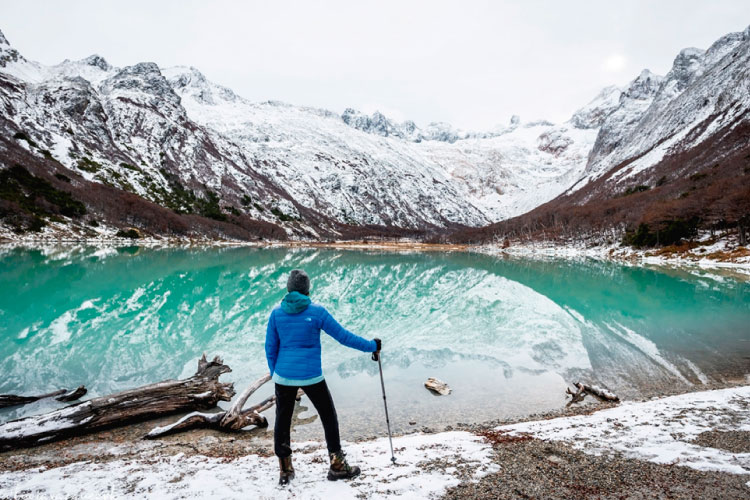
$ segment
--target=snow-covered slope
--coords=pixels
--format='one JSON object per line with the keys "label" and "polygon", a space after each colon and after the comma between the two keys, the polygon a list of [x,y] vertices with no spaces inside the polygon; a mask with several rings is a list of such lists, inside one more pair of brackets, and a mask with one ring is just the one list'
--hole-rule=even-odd
{"label": "snow-covered slope", "polygon": [[472,225],[484,224],[489,219],[479,210],[455,187],[446,173],[435,164],[427,160],[409,142],[360,132],[347,126],[338,115],[324,110],[294,106],[277,102],[251,103],[237,96],[229,90],[207,81],[197,70],[190,68],[172,68],[163,70],[171,85],[180,96],[188,117],[236,147],[243,156],[250,159],[259,171],[288,192],[292,199],[333,219],[355,224],[374,224],[410,227],[429,225],[440,227],[453,223]]}
{"label": "snow-covered slope", "polygon": [[[543,122],[522,125],[516,117],[509,126],[485,133],[462,133],[445,124],[431,124],[422,130],[410,122],[395,124],[380,114],[369,117],[348,109],[342,117],[329,111],[274,102],[252,103],[236,95],[232,90],[210,82],[196,68],[161,68],[150,62],[117,69],[98,56],[47,67],[26,60],[2,38],[0,42],[0,78],[7,83],[0,90],[10,123],[8,135],[22,133],[39,147],[32,152],[52,158],[89,181],[109,184],[179,211],[202,213],[195,207],[215,204],[214,216],[231,218],[232,213],[283,225],[291,235],[319,236],[340,234],[342,224],[352,227],[373,225],[434,232],[457,225],[479,226],[519,214],[558,195],[579,177],[596,134],[596,124],[571,122],[558,126]],[[608,114],[608,104],[594,103],[588,107]]]}
{"label": "snow-covered slope", "polygon": [[597,129],[580,129],[568,122],[562,125],[536,124],[521,125],[497,137],[482,139],[466,139],[450,144],[442,142],[424,142],[419,145],[429,159],[440,165],[448,173],[455,184],[461,187],[474,202],[494,222],[522,214],[559,195],[575,182],[583,172],[589,152],[597,134]]}
{"label": "snow-covered slope", "polygon": [[[441,219],[473,226],[517,215],[559,194],[580,175],[596,135],[596,129],[577,129],[570,124],[559,126],[548,124],[513,125],[500,135],[484,139],[464,139],[451,142],[436,140],[413,143],[394,133],[387,135],[355,130],[337,115],[323,110],[293,106],[275,102],[250,103],[238,97],[228,89],[209,83],[197,70],[190,68],[172,68],[163,70],[191,118],[226,137],[260,160],[263,172],[270,176],[280,176],[287,189],[298,199],[310,197],[314,207],[332,217],[344,217],[368,223],[382,223],[384,215],[403,225],[390,210],[400,201],[394,194],[408,195],[411,200],[422,200],[422,206],[435,212],[434,216],[425,213],[425,220],[440,226]],[[380,193],[380,200],[385,206],[378,209],[377,200],[362,200],[370,193]],[[281,172],[277,167],[280,157],[289,163]]]}

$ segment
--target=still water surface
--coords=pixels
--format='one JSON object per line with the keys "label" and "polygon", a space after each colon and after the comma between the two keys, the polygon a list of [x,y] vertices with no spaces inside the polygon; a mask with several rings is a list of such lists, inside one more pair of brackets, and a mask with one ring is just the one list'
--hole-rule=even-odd
{"label": "still water surface", "polygon": [[[312,278],[312,299],[324,305],[345,327],[362,336],[384,339],[383,361],[390,413],[396,430],[496,419],[555,409],[565,404],[565,385],[580,379],[603,384],[627,398],[717,381],[742,378],[750,372],[750,282],[706,272],[583,261],[509,259],[466,253],[405,253],[273,248],[148,249],[133,247],[113,249],[70,247],[52,250],[0,249],[0,393],[32,394],[85,384],[93,397],[169,378],[190,377],[202,352],[221,355],[233,371],[222,379],[234,381],[238,391],[267,371],[263,346],[268,313],[283,297],[287,273],[294,268],[305,268]],[[380,434],[384,424],[377,365],[366,354],[344,348],[323,333],[323,370],[333,393],[345,438]],[[430,375],[446,381],[454,390],[448,397],[434,397],[421,385]],[[0,422],[45,409],[49,403],[0,411]],[[319,435],[318,422],[297,427],[298,434]],[[273,392],[269,383],[252,398],[254,402]]]}

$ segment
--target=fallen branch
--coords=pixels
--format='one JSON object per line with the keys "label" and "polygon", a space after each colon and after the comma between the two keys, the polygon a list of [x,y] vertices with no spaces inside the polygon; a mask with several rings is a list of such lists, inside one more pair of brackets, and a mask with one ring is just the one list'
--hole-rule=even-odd
{"label": "fallen branch", "polygon": [[[144,438],[153,439],[193,429],[204,428],[211,428],[227,432],[236,431],[252,425],[259,427],[268,427],[267,419],[260,413],[275,405],[275,395],[267,398],[261,402],[246,409],[242,409],[248,398],[270,379],[270,375],[265,375],[257,380],[246,389],[227,411],[222,412],[208,413],[194,412],[183,417],[174,423],[152,429]],[[304,391],[299,389],[296,398],[299,402]]]}
{"label": "fallen branch", "polygon": [[230,401],[234,394],[233,384],[218,382],[219,376],[232,370],[217,357],[209,362],[204,355],[199,361],[195,375],[185,380],[168,380],[106,396],[95,398],[41,415],[23,418],[0,425],[0,451],[30,446],[58,439],[131,423],[177,412],[216,407],[218,401]]}
{"label": "fallen branch", "polygon": [[583,401],[586,395],[585,390],[580,386],[575,393],[571,391],[569,387],[565,389],[567,394],[572,396],[571,400],[567,404],[568,407],[572,404]]}
{"label": "fallen branch", "polygon": [[[247,388],[225,413],[220,422],[220,427],[233,430],[238,430],[251,424],[257,425],[255,416],[260,417],[265,421],[265,417],[261,417],[257,411],[250,413],[243,413],[242,409],[248,398],[264,384],[272,378],[267,374],[256,381]],[[248,424],[248,419],[254,420]]]}
{"label": "fallen branch", "polygon": [[64,389],[41,395],[35,396],[21,396],[9,394],[10,395],[0,395],[0,408],[28,404],[43,399],[53,397],[58,401],[64,402],[75,401],[87,393],[87,389],[83,386],[81,386],[72,391]]}

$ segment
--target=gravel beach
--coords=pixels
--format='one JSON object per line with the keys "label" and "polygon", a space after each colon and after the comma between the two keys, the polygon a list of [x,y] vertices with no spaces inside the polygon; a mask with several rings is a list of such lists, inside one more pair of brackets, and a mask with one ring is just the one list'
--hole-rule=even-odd
{"label": "gravel beach", "polygon": [[[444,498],[450,499],[639,499],[673,498],[688,499],[746,499],[750,494],[750,488],[746,484],[750,478],[730,473],[697,471],[687,467],[657,464],[639,460],[588,455],[561,442],[549,442],[535,439],[521,440],[504,440],[500,438],[493,443],[494,452],[493,459],[499,466],[499,471],[488,475],[474,483],[467,482],[448,490]],[[744,433],[744,446],[750,445],[750,437]]]}

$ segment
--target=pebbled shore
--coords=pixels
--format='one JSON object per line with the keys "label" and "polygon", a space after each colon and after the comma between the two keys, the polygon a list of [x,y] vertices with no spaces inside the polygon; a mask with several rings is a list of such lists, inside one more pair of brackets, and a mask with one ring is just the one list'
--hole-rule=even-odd
{"label": "pebbled shore", "polygon": [[692,499],[746,499],[750,493],[750,477],[723,472],[699,471],[686,467],[658,464],[641,460],[589,455],[565,443],[533,439],[522,441],[501,442],[494,445],[493,461],[499,466],[498,472],[486,475],[477,482],[465,482],[458,486],[449,488],[444,498],[453,500],[470,498],[479,500],[500,499],[548,499],[552,500],[577,499],[652,499],[669,498]]}

